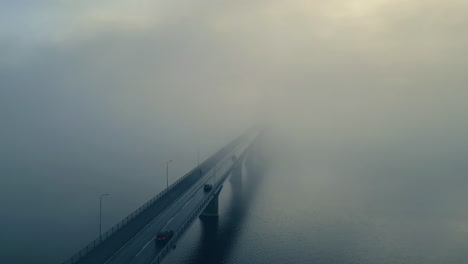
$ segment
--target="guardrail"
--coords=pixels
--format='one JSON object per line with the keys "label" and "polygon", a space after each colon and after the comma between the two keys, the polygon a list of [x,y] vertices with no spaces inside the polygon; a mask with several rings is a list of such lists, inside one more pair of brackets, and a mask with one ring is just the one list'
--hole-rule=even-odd
{"label": "guardrail", "polygon": [[106,240],[113,234],[124,227],[128,223],[139,215],[146,209],[160,199],[177,185],[184,179],[193,173],[191,172],[185,175],[172,184],[167,188],[151,199],[130,214],[99,237],[84,247],[82,249],[67,260],[62,263],[65,264],[74,264],[76,263],[85,256],[92,250],[103,243]]}
{"label": "guardrail", "polygon": [[218,181],[210,192],[210,195],[209,195],[201,201],[192,214],[191,214],[177,231],[169,242],[169,243],[165,245],[157,256],[153,260],[150,264],[158,264],[162,262],[165,257],[175,245],[175,244],[182,236],[185,232],[195,220],[201,214],[208,204],[215,196],[221,189],[225,181],[232,172],[232,168],[242,162],[246,155],[246,152],[250,151],[250,146],[241,151],[242,153],[234,163],[225,171],[223,175]]}
{"label": "guardrail", "polygon": [[[242,135],[224,147],[208,159],[206,160],[173,183],[167,188],[138,208],[114,226],[84,247],[71,257],[63,262],[62,264],[75,264],[89,253],[94,249],[100,245],[109,238],[115,233],[120,230],[144,211],[149,207],[162,198],[166,194],[188,177],[198,170],[202,167],[213,162],[222,161],[230,153],[225,153],[228,149],[234,147],[234,151],[236,149],[235,147],[241,140],[245,139],[246,135]],[[219,158],[219,156],[224,156],[223,158]],[[214,168],[210,168],[208,171],[212,170]]]}
{"label": "guardrail", "polygon": [[91,242],[67,260],[62,263],[65,264],[74,264],[76,263],[85,256],[91,251],[101,244],[106,240],[113,234],[124,227],[128,223],[139,215],[146,209],[160,199],[166,194],[170,191],[182,181],[193,173],[193,171],[199,168],[195,168],[173,183],[167,188],[151,199],[130,214],[95,240]]}
{"label": "guardrail", "polygon": [[216,186],[212,189],[210,195],[209,195],[201,201],[192,214],[191,214],[177,231],[169,242],[169,243],[165,245],[157,256],[153,260],[150,264],[158,264],[162,262],[166,255],[170,252],[171,248],[174,248],[176,242],[181,238],[184,233],[203,211],[208,204],[220,190],[222,187],[226,178],[228,177],[232,170],[231,166],[224,174],[218,182]]}

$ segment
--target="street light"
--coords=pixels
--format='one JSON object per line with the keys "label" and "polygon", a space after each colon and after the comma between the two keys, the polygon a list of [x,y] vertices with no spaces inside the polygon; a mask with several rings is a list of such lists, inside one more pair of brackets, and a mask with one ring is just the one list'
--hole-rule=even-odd
{"label": "street light", "polygon": [[166,169],[167,183],[167,187],[165,188],[168,188],[168,182],[169,168],[169,163],[173,161],[171,160],[170,160],[166,162]]}
{"label": "street light", "polygon": [[102,227],[102,198],[105,196],[111,195],[109,194],[101,194],[100,197],[100,215],[99,230],[99,236],[101,241],[101,237],[102,231],[101,233]]}

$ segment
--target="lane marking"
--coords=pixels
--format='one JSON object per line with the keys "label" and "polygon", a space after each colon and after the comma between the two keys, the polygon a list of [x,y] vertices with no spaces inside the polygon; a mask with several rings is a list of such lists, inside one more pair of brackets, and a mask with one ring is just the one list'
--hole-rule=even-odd
{"label": "lane marking", "polygon": [[135,255],[138,256],[148,245],[148,244],[152,242],[153,240],[154,239],[151,240],[145,244],[145,246]]}
{"label": "lane marking", "polygon": [[[169,212],[167,211],[172,211],[170,207],[177,203],[177,199],[170,204],[157,216],[146,225],[134,236],[126,243],[103,264],[107,264],[109,262],[118,254],[131,242],[150,225],[154,223],[157,219],[159,217]],[[190,190],[192,191],[186,194],[187,196],[196,190]]]}
{"label": "lane marking", "polygon": [[[175,204],[180,199],[175,199],[177,200],[172,201],[160,214],[153,219],[146,225],[135,235],[116,252],[103,264],[107,264],[109,262],[118,254],[131,242],[138,236],[150,225],[154,223],[159,216],[161,216],[169,211],[169,208]],[[196,194],[199,190],[199,188],[193,188],[200,184],[200,182],[204,182],[199,180],[198,184],[194,183],[192,188],[193,190],[188,191],[184,196],[188,194],[189,195],[193,193],[192,198],[189,200],[193,199]],[[206,174],[202,176],[200,180],[201,180],[206,177],[208,177],[208,182],[210,178],[207,176],[211,173],[215,174],[214,173],[214,168],[211,168]],[[223,164],[226,160],[228,160],[230,156],[228,154],[226,157],[219,162],[219,164]],[[174,218],[177,214],[166,223],[166,225]],[[200,187],[204,185],[202,184],[201,183]],[[225,165],[221,166],[219,167],[225,167],[223,166]]]}
{"label": "lane marking", "polygon": [[193,197],[185,203],[185,204],[181,209],[181,211],[184,207],[185,209],[185,206],[189,204],[193,198],[195,196],[191,196]]}
{"label": "lane marking", "polygon": [[164,230],[167,225],[172,221],[177,214],[173,216],[161,229],[162,230]]}
{"label": "lane marking", "polygon": [[[103,264],[107,264],[109,262],[119,253],[131,242],[141,233],[150,225],[157,220],[158,217],[168,213],[169,209],[171,209],[170,207],[177,203],[178,198],[170,204],[157,216],[152,220],[144,227],[133,237],[126,243]],[[184,197],[186,194],[188,196],[194,193],[190,199],[190,200],[193,199],[196,194],[199,190],[199,188],[192,188],[194,190],[191,190],[185,194],[184,193]],[[205,174],[202,178],[202,179],[206,177],[209,174]],[[195,187],[201,183],[197,183],[199,184],[194,184],[194,187]],[[182,196],[181,199],[183,199]]]}

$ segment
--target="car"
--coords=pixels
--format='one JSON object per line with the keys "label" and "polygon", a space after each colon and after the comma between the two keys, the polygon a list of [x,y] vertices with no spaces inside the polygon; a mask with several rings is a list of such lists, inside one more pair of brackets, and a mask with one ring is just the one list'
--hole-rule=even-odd
{"label": "car", "polygon": [[174,231],[172,230],[163,230],[165,231],[160,231],[156,236],[155,238],[156,246],[159,247],[166,245],[169,240],[172,239],[173,235],[174,235]]}
{"label": "car", "polygon": [[204,191],[207,192],[211,190],[212,189],[212,185],[210,184],[205,184],[204,187]]}

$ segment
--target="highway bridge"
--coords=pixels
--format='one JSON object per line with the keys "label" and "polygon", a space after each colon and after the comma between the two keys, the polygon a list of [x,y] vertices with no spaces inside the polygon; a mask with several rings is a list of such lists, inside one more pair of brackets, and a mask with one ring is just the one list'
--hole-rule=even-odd
{"label": "highway bridge", "polygon": [[[185,232],[198,217],[218,217],[218,197],[223,187],[225,180],[229,178],[234,187],[242,185],[242,174],[244,165],[247,170],[253,170],[258,161],[260,130],[256,129],[251,129],[231,142],[205,161],[150,200],[109,230],[93,241],[63,263],[64,264],[85,264],[140,263],[161,263],[169,252],[175,249],[176,242],[182,237]],[[164,246],[157,246],[154,238],[161,230],[174,230],[174,235]],[[206,183],[213,186],[211,190],[207,191],[203,188]]]}

